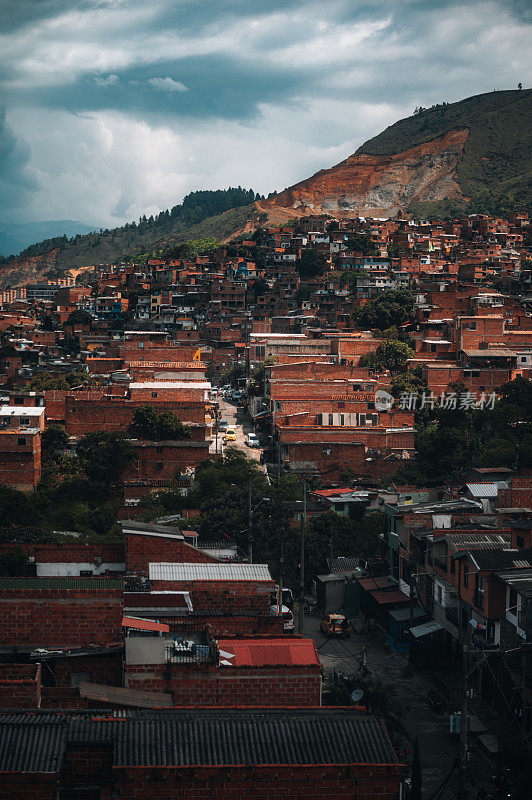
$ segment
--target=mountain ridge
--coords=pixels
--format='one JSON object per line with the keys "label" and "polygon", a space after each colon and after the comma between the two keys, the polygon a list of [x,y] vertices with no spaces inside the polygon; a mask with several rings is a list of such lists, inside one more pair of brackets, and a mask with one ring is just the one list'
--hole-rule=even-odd
{"label": "mountain ridge", "polygon": [[[395,216],[399,211],[437,215],[455,209],[459,213],[478,211],[497,213],[519,205],[530,205],[530,167],[531,157],[528,125],[531,114],[532,90],[508,90],[472,96],[452,104],[438,104],[428,109],[416,109],[414,114],[396,122],[368,141],[340,163],[288,188],[272,199],[259,204],[265,210],[270,206],[292,207],[295,213],[336,213],[347,216],[358,214],[378,216]],[[405,166],[409,158],[422,153],[427,157],[412,180],[406,180],[400,171],[392,171],[380,185],[382,195],[394,195],[388,204],[372,195],[378,175],[370,173],[372,168],[378,172],[393,163]],[[434,191],[434,180],[427,180],[433,167],[430,155],[437,155],[440,143],[454,138],[456,159],[451,174],[446,163],[442,165],[440,191]],[[416,190],[416,184],[427,186],[427,192]],[[466,136],[460,141],[462,131]]]}
{"label": "mountain ridge", "polygon": [[492,92],[416,110],[414,114],[394,123],[359,147],[357,151],[335,166],[325,169],[267,199],[258,196],[252,190],[234,189],[189,193],[180,205],[152,217],[111,230],[77,237],[75,241],[51,240],[34,245],[15,259],[0,259],[0,286],[29,281],[73,267],[86,267],[130,257],[161,254],[167,249],[187,240],[211,237],[223,242],[252,230],[266,222],[276,225],[306,214],[326,214],[334,216],[396,216],[399,212],[419,216],[447,216],[483,213],[499,215],[513,209],[530,208],[531,148],[528,130],[531,113],[532,89]]}

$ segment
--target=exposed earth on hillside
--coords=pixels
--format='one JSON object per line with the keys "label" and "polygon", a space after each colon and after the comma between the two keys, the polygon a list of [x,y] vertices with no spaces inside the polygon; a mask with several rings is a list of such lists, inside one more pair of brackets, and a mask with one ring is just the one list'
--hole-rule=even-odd
{"label": "exposed earth on hillside", "polygon": [[330,169],[324,170],[286,190],[269,200],[256,203],[260,208],[267,210],[272,206],[289,207],[301,213],[328,213],[334,216],[374,216],[393,217],[415,200],[435,202],[448,197],[465,199],[455,177],[456,166],[468,136],[468,130],[450,131],[434,140],[397,154],[387,155],[354,154]]}

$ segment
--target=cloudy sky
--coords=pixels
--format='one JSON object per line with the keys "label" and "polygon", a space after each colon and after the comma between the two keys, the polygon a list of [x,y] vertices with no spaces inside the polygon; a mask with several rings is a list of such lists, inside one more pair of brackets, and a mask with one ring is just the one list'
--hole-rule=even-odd
{"label": "cloudy sky", "polygon": [[387,125],[411,113],[415,106],[455,100],[484,91],[530,84],[530,2],[523,0],[260,0],[0,0],[0,219],[20,222],[69,218],[108,227],[176,205],[189,190],[242,185],[264,193],[284,187],[342,159]]}

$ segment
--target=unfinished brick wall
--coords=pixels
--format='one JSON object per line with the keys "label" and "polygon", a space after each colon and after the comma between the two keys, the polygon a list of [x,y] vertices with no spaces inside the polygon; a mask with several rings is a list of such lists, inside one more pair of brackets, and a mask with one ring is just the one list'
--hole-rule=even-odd
{"label": "unfinished brick wall", "polygon": [[366,800],[399,800],[402,767],[398,765],[361,765],[345,766],[323,765],[299,766],[274,764],[257,766],[214,766],[189,768],[159,767],[141,767],[133,769],[126,767],[114,767],[115,785],[119,798],[134,798],[138,800],[172,800],[176,797],[193,797],[197,800],[225,800],[229,797],[254,800],[259,797],[267,799],[304,798],[308,800],[322,800],[326,798],[358,798]]}
{"label": "unfinished brick wall", "polygon": [[[0,645],[16,645],[23,648],[86,645],[93,643],[107,644],[122,641],[122,590],[107,588],[85,588],[67,589],[59,588],[25,589],[23,585],[19,589],[16,585],[18,579],[10,579],[8,586],[0,586],[0,614],[2,621],[0,628]],[[47,578],[42,580],[48,587],[54,579]]]}
{"label": "unfinished brick wall", "polygon": [[148,573],[149,563],[163,562],[180,563],[213,563],[216,559],[181,540],[162,536],[149,536],[131,533],[126,533],[126,570],[130,571]]}
{"label": "unfinished brick wall", "polygon": [[189,591],[194,610],[223,611],[233,613],[242,611],[265,615],[269,614],[270,600],[270,594],[274,589],[274,581],[248,581],[242,580],[230,581],[226,580],[216,581],[162,581],[153,580],[151,583],[153,591],[171,590],[178,591]]}
{"label": "unfinished brick wall", "polygon": [[97,398],[89,397],[83,398],[79,392],[74,395],[67,395],[65,406],[65,424],[68,435],[73,436],[80,436],[86,433],[103,430],[110,432],[127,430],[132,421],[135,409],[148,402],[156,405],[158,411],[172,411],[185,423],[205,423],[205,402],[190,400],[156,400],[155,404],[153,399],[132,401],[120,397],[112,398],[102,395]]}
{"label": "unfinished brick wall", "polygon": [[0,709],[7,709],[22,708],[27,709],[39,707],[41,695],[41,664],[18,664],[0,664]]}
{"label": "unfinished brick wall", "polygon": [[171,692],[174,706],[218,706],[222,707],[251,706],[281,707],[286,706],[313,707],[321,705],[321,666],[229,667],[204,664],[125,665],[125,683],[128,688],[156,692]]}
{"label": "unfinished brick wall", "polygon": [[183,440],[178,442],[166,443],[160,443],[145,441],[133,441],[135,454],[134,459],[126,468],[123,474],[123,479],[139,481],[152,479],[157,480],[171,481],[186,468],[194,468],[208,458],[210,441],[205,441],[205,431],[200,429],[204,441]]}

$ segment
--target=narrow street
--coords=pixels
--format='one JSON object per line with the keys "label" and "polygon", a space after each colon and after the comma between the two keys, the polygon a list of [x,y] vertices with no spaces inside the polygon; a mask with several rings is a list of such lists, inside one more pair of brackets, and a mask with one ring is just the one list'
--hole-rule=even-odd
{"label": "narrow street", "polygon": [[[428,675],[409,671],[407,655],[394,653],[390,646],[381,641],[378,633],[356,635],[353,631],[349,640],[327,639],[320,629],[321,615],[318,611],[315,615],[306,615],[303,635],[314,639],[324,670],[324,689],[332,682],[334,674],[351,676],[358,672],[365,647],[368,677],[378,679],[386,684],[392,684],[395,690],[395,698],[401,706],[400,723],[403,728],[403,734],[396,737],[394,743],[398,749],[406,753],[406,760],[411,762],[413,742],[418,737],[423,778],[423,798],[431,798],[451,771],[459,755],[459,741],[449,733],[449,718],[447,714],[438,714],[430,707],[427,696],[433,686]],[[476,792],[483,787],[490,791],[489,776],[495,773],[495,767],[473,740],[471,746],[472,751],[468,771],[469,785],[476,790],[471,792],[472,798],[476,798]],[[458,772],[456,768],[441,796],[441,800],[455,800],[458,786]],[[293,614],[297,622],[297,608]]]}
{"label": "narrow street", "polygon": [[[219,398],[219,406],[221,413],[221,419],[226,421],[229,427],[234,427],[236,434],[236,442],[230,442],[229,445],[241,450],[250,458],[259,462],[262,450],[259,448],[252,448],[246,445],[246,437],[248,433],[256,431],[249,416],[245,411],[243,407],[236,406],[236,404]],[[222,453],[222,446],[223,432],[218,432],[218,453]],[[216,442],[214,434],[213,437],[213,442],[210,449],[211,454],[216,452]]]}

